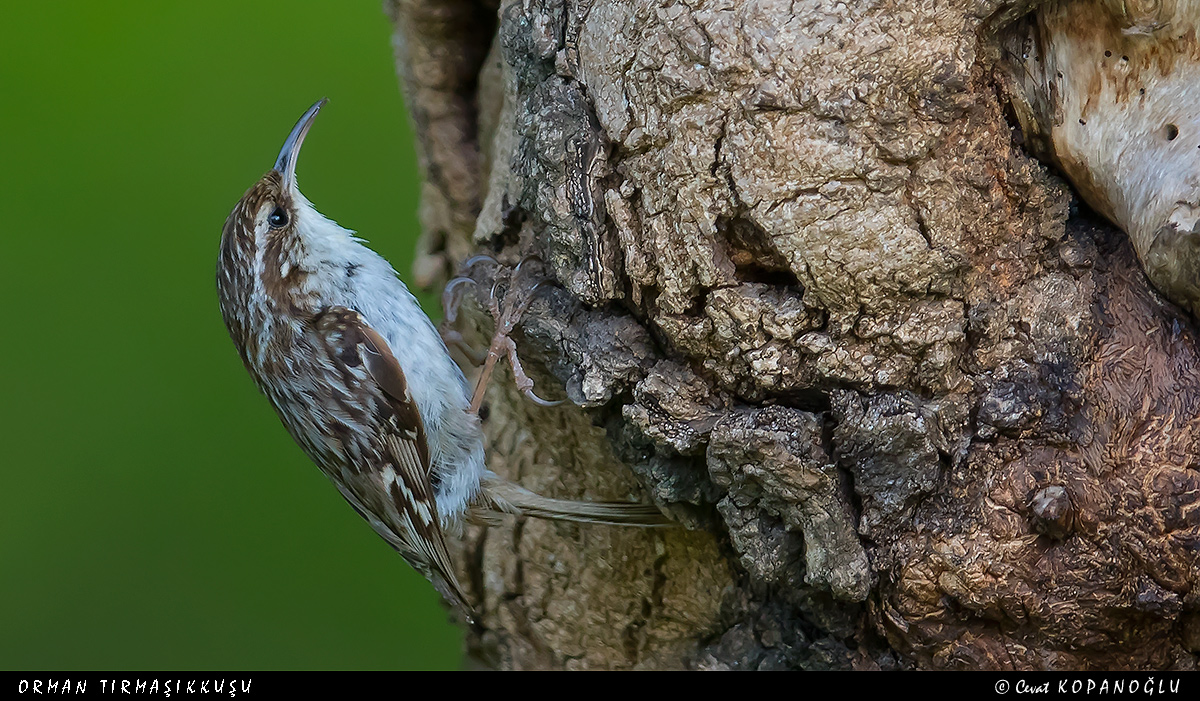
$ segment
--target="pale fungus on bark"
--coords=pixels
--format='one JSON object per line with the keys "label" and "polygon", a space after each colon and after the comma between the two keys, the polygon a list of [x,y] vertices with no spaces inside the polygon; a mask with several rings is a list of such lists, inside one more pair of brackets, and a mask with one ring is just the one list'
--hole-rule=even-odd
{"label": "pale fungus on bark", "polygon": [[1020,38],[1024,44],[1014,54],[1017,114],[1031,143],[1043,144],[1044,152],[1069,179],[1087,203],[1128,233],[1150,280],[1166,297],[1200,315],[1200,36],[1200,3],[1182,0],[1102,0],[1094,2],[1051,2],[1040,8]]}

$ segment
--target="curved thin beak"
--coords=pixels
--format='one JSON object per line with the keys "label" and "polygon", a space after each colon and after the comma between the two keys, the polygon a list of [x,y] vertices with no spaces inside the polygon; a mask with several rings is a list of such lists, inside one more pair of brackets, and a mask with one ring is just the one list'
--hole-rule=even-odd
{"label": "curved thin beak", "polygon": [[320,109],[328,102],[328,98],[323,98],[308,109],[295,125],[284,143],[273,169],[283,175],[283,182],[286,187],[290,188],[295,186],[295,176],[296,164],[300,148]]}

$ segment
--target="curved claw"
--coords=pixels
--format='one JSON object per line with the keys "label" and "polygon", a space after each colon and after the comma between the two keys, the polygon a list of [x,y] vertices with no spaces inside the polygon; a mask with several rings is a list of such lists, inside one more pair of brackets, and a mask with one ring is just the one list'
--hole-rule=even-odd
{"label": "curved claw", "polygon": [[471,277],[460,276],[452,279],[445,285],[442,295],[442,303],[444,318],[447,323],[454,323],[457,317],[458,308],[461,304],[461,298],[455,296],[456,289],[466,283],[477,284]]}
{"label": "curved claw", "polygon": [[501,264],[495,258],[487,254],[478,254],[466,260],[461,264],[461,269],[465,270],[469,270],[476,265],[482,262],[489,262],[497,267]]}
{"label": "curved claw", "polygon": [[526,263],[534,260],[544,264],[543,258],[536,254],[528,254],[523,257],[520,260],[514,268],[512,275],[515,277]]}
{"label": "curved claw", "polygon": [[535,404],[542,407],[555,407],[563,404],[565,400],[547,400],[543,399],[534,393],[533,388],[524,389],[524,395]]}
{"label": "curved claw", "polygon": [[525,307],[534,299],[537,293],[547,281],[543,279],[535,283],[526,293]]}

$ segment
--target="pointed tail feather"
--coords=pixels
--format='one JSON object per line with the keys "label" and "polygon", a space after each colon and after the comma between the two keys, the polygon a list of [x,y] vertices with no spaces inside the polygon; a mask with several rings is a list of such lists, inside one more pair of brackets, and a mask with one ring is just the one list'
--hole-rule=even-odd
{"label": "pointed tail feather", "polygon": [[485,492],[493,510],[505,513],[548,519],[624,526],[647,527],[663,527],[677,525],[668,519],[653,505],[627,502],[595,502],[564,500],[543,497],[516,484],[493,475],[485,481]]}

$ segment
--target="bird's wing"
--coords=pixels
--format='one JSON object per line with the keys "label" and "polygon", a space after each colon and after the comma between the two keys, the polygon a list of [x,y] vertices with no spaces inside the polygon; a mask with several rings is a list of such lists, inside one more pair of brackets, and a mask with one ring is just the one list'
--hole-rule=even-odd
{"label": "bird's wing", "polygon": [[380,449],[376,458],[370,450],[356,466],[357,475],[347,487],[360,502],[355,509],[366,508],[389,528],[400,542],[393,544],[410,563],[429,578],[444,595],[469,612],[466,596],[454,573],[439,520],[431,474],[430,454],[422,418],[409,390],[403,370],[381,335],[369,326],[358,312],[344,307],[331,307],[316,319],[316,328],[331,362],[342,374],[352,397],[357,397],[360,405],[365,401],[373,420],[366,422],[377,427]]}

